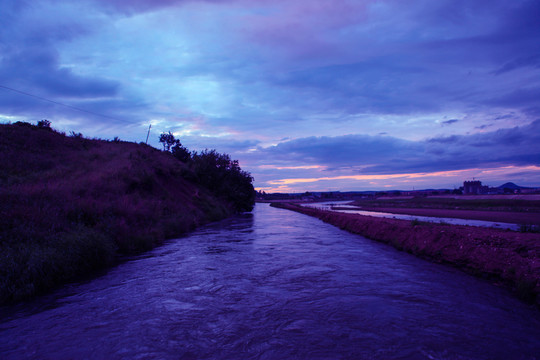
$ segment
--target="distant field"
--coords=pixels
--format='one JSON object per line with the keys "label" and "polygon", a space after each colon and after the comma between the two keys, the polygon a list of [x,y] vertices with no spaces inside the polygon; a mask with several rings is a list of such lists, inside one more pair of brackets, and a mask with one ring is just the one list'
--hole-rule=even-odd
{"label": "distant field", "polygon": [[358,200],[353,203],[363,210],[422,216],[469,219],[527,225],[540,226],[540,200],[535,200],[536,195],[513,197],[473,196],[465,197],[451,197],[401,198],[397,197],[362,200]]}
{"label": "distant field", "polygon": [[521,212],[540,213],[540,196],[534,195],[511,195],[511,197],[498,196],[496,195],[490,196],[432,197],[398,198],[400,197],[357,200],[353,204],[360,207],[385,208],[391,207],[400,208],[439,209],[465,210],[488,211]]}
{"label": "distant field", "polygon": [[522,200],[529,200],[540,201],[540,194],[514,194],[510,195],[446,195],[432,196],[429,198],[452,198],[465,200],[486,199],[491,199]]}

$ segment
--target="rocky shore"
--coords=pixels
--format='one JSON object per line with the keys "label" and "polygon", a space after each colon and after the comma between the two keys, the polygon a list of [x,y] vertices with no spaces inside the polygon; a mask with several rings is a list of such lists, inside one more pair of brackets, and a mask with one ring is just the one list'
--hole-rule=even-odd
{"label": "rocky shore", "polygon": [[511,289],[517,296],[526,301],[540,306],[540,233],[523,233],[490,228],[430,223],[348,214],[303,207],[297,204],[287,203],[273,203],[271,206],[295,211],[319,218],[323,221],[364,237],[389,244],[398,249],[435,262],[447,264]]}

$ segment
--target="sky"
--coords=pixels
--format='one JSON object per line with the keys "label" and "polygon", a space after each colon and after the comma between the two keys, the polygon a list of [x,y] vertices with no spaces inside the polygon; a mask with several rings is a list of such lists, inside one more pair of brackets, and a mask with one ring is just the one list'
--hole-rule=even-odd
{"label": "sky", "polygon": [[460,187],[464,180],[476,179],[494,187],[511,180],[521,186],[540,186],[540,1],[536,0],[271,0],[0,0],[0,119],[2,123],[48,119],[56,130],[80,132],[86,137],[144,142],[151,124],[149,144],[159,148],[159,133],[171,131],[189,150],[215,149],[239,160],[241,167],[253,175],[256,189],[271,192],[394,190]]}

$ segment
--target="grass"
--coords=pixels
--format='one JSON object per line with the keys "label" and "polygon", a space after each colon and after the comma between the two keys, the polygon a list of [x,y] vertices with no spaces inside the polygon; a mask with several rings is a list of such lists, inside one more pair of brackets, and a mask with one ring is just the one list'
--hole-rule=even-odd
{"label": "grass", "polygon": [[358,206],[371,207],[385,207],[408,208],[433,209],[452,209],[467,210],[500,211],[529,212],[540,213],[540,201],[536,200],[516,199],[467,199],[445,198],[415,197],[417,198],[389,199],[380,198],[375,200],[357,200],[354,204]]}
{"label": "grass", "polygon": [[40,128],[27,124],[0,125],[0,244],[0,303],[19,301],[47,291],[61,284],[113,264],[118,256],[136,253],[150,249],[164,240],[184,233],[199,225],[226,217],[232,213],[230,205],[214,196],[209,190],[185,178],[190,171],[185,165],[169,154],[145,145],[119,141],[92,140],[79,136],[67,136],[47,128]]}
{"label": "grass", "polygon": [[540,226],[528,224],[521,224],[519,230],[520,232],[525,233],[540,233]]}

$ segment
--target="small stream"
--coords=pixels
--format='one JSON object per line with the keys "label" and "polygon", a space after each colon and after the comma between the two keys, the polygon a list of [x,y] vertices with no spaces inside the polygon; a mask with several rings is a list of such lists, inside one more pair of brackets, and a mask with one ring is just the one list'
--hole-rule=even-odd
{"label": "small stream", "polygon": [[540,311],[518,300],[508,291],[449,267],[427,262],[383,244],[346,232],[312,217],[258,203],[252,214],[245,214],[203,227],[184,237],[172,240],[150,252],[126,262],[89,281],[68,285],[50,295],[19,305],[0,308],[0,358],[4,360],[17,359],[351,359],[538,359],[540,355]]}
{"label": "small stream", "polygon": [[[497,222],[454,218],[434,217],[411,215],[382,212],[359,210],[356,206],[348,205],[351,201],[332,201],[329,202],[305,203],[301,206],[323,209],[323,210],[362,215],[369,216],[400,219],[405,220],[415,220],[427,222],[445,223],[453,225],[463,225],[487,227],[493,227],[501,229],[507,229],[517,231],[520,229],[520,225],[516,224]],[[337,205],[340,209],[331,209]],[[344,208],[351,208],[349,209],[342,209]]]}

